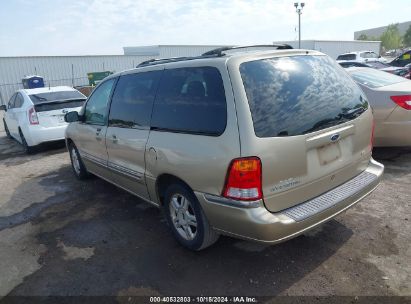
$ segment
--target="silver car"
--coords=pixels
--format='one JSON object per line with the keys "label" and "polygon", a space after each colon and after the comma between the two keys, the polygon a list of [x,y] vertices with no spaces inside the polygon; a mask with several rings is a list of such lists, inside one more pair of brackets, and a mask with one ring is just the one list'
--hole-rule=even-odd
{"label": "silver car", "polygon": [[154,60],[143,63],[137,68],[110,76],[98,85],[78,115],[75,111],[66,115],[66,121],[71,122],[65,133],[74,173],[80,180],[92,173],[163,209],[172,233],[179,243],[192,250],[200,250],[214,243],[220,234],[271,244],[281,242],[294,237],[332,218],[355,204],[375,189],[383,173],[383,166],[371,158],[373,114],[366,98],[354,82],[334,60],[319,52],[304,50],[293,50],[284,44],[278,50],[254,51],[228,48],[215,50],[198,57]]}
{"label": "silver car", "polygon": [[375,126],[374,141],[374,145],[378,147],[391,146],[411,146],[411,80],[384,72],[368,68],[350,68],[346,70],[362,89],[366,95],[374,111]]}

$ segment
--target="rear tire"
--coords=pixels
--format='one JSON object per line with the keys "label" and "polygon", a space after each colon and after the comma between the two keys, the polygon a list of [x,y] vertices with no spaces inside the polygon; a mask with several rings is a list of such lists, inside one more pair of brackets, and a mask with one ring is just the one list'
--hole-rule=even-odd
{"label": "rear tire", "polygon": [[78,150],[74,144],[75,143],[70,143],[69,146],[69,153],[71,161],[72,169],[77,179],[82,180],[86,179],[89,175],[89,174],[84,164],[78,151]]}
{"label": "rear tire", "polygon": [[12,138],[8,127],[7,126],[6,122],[3,117],[4,132],[5,130],[6,132],[6,134],[7,138],[11,138],[10,139]]}
{"label": "rear tire", "polygon": [[219,236],[210,225],[197,199],[192,190],[182,183],[176,183],[169,186],[166,191],[165,194],[163,207],[166,219],[174,237],[181,245],[191,250],[198,251],[206,248],[212,245],[218,240]]}
{"label": "rear tire", "polygon": [[22,145],[26,154],[33,154],[35,151],[34,147],[28,145],[26,140],[20,128],[19,131],[19,132],[21,140]]}
{"label": "rear tire", "polygon": [[12,137],[10,133],[7,125],[4,119],[3,120],[4,127],[6,134],[7,138],[11,139]]}

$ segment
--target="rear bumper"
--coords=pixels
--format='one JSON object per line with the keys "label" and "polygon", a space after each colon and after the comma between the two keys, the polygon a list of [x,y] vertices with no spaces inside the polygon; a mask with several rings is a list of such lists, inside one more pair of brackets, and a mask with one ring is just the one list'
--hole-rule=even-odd
{"label": "rear bumper", "polygon": [[312,200],[300,204],[291,208],[275,213],[269,212],[264,206],[262,201],[253,202],[249,207],[240,207],[234,206],[235,202],[218,197],[196,192],[196,195],[207,217],[214,229],[223,234],[230,235],[235,237],[267,243],[278,243],[294,237],[316,226],[329,220],[354,205],[373,191],[378,185],[382,177],[384,169],[383,165],[371,159],[369,165],[365,171],[358,176]]}
{"label": "rear bumper", "polygon": [[34,146],[38,145],[42,143],[55,141],[64,140],[65,138],[65,131],[68,125],[63,125],[55,127],[43,127],[38,125],[36,126],[31,126],[26,129],[28,130],[23,130],[26,140],[29,146]]}

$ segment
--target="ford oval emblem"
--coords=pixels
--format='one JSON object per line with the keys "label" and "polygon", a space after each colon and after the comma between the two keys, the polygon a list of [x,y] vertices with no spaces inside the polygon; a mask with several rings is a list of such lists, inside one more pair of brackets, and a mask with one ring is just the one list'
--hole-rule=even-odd
{"label": "ford oval emblem", "polygon": [[340,137],[340,135],[338,134],[333,134],[330,139],[332,139],[330,140],[334,142],[337,141]]}

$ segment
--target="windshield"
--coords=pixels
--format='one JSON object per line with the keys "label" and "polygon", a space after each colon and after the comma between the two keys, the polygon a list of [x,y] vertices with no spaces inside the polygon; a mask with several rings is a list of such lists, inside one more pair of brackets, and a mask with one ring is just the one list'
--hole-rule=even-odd
{"label": "windshield", "polygon": [[239,68],[250,107],[256,136],[261,137],[290,136],[305,134],[337,125],[357,117],[368,108],[368,103],[363,96],[360,89],[336,62],[327,56],[294,56],[265,59],[242,63]]}
{"label": "windshield", "polygon": [[367,87],[372,88],[377,88],[394,84],[406,81],[410,81],[405,78],[398,76],[385,72],[373,69],[364,68],[359,70],[349,71],[353,79],[357,82]]}
{"label": "windshield", "polygon": [[68,100],[85,100],[86,98],[84,95],[77,91],[61,91],[55,92],[47,92],[29,95],[30,99],[32,100],[33,104],[37,104],[47,102],[67,101]]}

